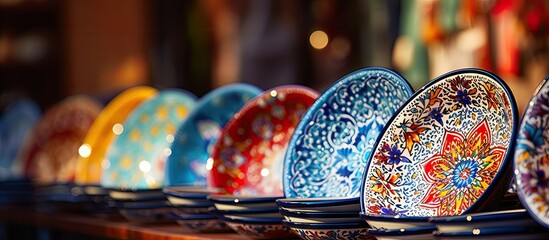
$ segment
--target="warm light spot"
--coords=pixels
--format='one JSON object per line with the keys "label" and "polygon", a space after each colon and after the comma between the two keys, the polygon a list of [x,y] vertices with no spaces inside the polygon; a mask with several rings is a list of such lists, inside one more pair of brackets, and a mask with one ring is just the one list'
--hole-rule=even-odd
{"label": "warm light spot", "polygon": [[150,118],[149,115],[144,115],[146,114],[140,116],[140,120],[142,123],[146,123]]}
{"label": "warm light spot", "polygon": [[208,158],[207,161],[206,165],[206,169],[209,171],[213,168],[213,164],[214,162],[213,158]]}
{"label": "warm light spot", "polygon": [[90,156],[92,151],[91,146],[88,144],[84,144],[79,147],[78,152],[81,157],[86,158]]}
{"label": "warm light spot", "polygon": [[150,171],[151,169],[151,164],[147,161],[144,160],[139,163],[139,168],[141,171],[146,173]]}
{"label": "warm light spot", "polygon": [[109,168],[111,164],[109,160],[107,159],[103,159],[102,163],[101,161],[101,166],[103,169],[107,169]]}
{"label": "warm light spot", "polygon": [[170,134],[169,133],[166,137],[166,141],[169,143],[173,143],[174,139],[174,136]]}
{"label": "warm light spot", "polygon": [[268,176],[270,172],[269,169],[265,168],[264,167],[261,171],[261,175],[264,177]]}
{"label": "warm light spot", "polygon": [[270,93],[271,97],[273,97],[273,98],[277,96],[277,94],[278,94],[276,90],[271,90]]}
{"label": "warm light spot", "polygon": [[112,130],[115,135],[120,135],[124,130],[124,128],[122,124],[118,123],[117,123],[113,125]]}
{"label": "warm light spot", "polygon": [[169,148],[165,148],[164,147],[163,152],[165,156],[170,156],[172,154],[172,150]]}
{"label": "warm light spot", "polygon": [[320,30],[316,30],[318,31],[315,31],[310,35],[309,40],[312,47],[316,49],[322,49],[326,47],[328,43],[329,39],[328,40],[328,35],[324,32]]}

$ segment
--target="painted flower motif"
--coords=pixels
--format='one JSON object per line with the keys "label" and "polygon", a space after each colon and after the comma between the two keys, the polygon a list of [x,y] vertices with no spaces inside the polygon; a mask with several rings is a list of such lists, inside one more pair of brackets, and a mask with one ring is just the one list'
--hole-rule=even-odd
{"label": "painted flower motif", "polygon": [[388,194],[395,195],[396,195],[396,193],[395,189],[398,185],[399,181],[401,178],[401,174],[386,174],[389,176],[385,176],[381,170],[382,169],[376,168],[375,171],[374,175],[369,179],[372,183],[371,187],[372,185],[371,191],[381,194],[382,197],[386,197]]}
{"label": "painted flower motif", "polygon": [[456,76],[455,78],[451,80],[451,89],[457,94],[451,94],[450,97],[455,101],[453,102],[457,102],[463,106],[464,106],[468,105],[472,103],[471,96],[477,93],[477,89],[471,88],[471,80],[468,80],[459,76]]}
{"label": "painted flower motif", "polygon": [[488,109],[494,108],[492,109],[498,110],[498,106],[499,106],[496,96],[496,89],[497,89],[495,85],[490,83],[487,83],[482,86],[485,88],[487,96],[486,97],[488,105]]}
{"label": "painted flower motif", "polygon": [[415,123],[413,123],[403,122],[401,126],[406,143],[406,148],[410,154],[413,148],[413,145],[420,142],[420,135],[426,130],[429,128],[421,126]]}
{"label": "painted flower motif", "polygon": [[439,215],[455,215],[460,214],[471,206],[482,194],[488,187],[500,166],[502,160],[505,154],[505,148],[500,146],[492,146],[491,131],[485,118],[465,136],[457,132],[451,131],[446,131],[440,153],[434,155],[421,164],[423,164],[423,175],[425,179],[430,185],[421,203],[423,207],[436,209]]}
{"label": "painted flower motif", "polygon": [[545,116],[549,114],[549,93],[544,93],[546,94],[540,94],[538,98],[535,100],[535,104],[532,107],[532,109],[530,113],[528,113],[532,116]]}
{"label": "painted flower motif", "polygon": [[378,163],[382,163],[390,165],[397,165],[403,162],[407,163],[411,163],[410,159],[402,155],[403,151],[399,149],[395,145],[391,146],[390,146],[386,143],[384,143],[384,144],[381,149],[381,150],[375,157],[378,161]]}
{"label": "painted flower motif", "polygon": [[549,168],[549,156],[547,155],[542,157],[540,162],[536,162],[535,166],[525,167],[530,170],[521,174],[522,181],[521,182],[522,188],[525,192],[525,194],[529,195],[539,193],[549,193],[549,174],[544,170]]}
{"label": "painted flower motif", "polygon": [[542,146],[545,140],[543,134],[547,129],[543,127],[537,127],[531,124],[527,123],[523,126],[524,132],[520,135],[518,141],[517,139],[518,145],[518,149],[524,150],[523,154],[524,156],[520,159],[525,159],[537,152],[537,146]]}
{"label": "painted flower motif", "polygon": [[441,107],[431,110],[428,116],[429,118],[433,119],[439,123],[439,124],[443,125],[443,123],[442,116],[443,118],[442,109],[442,105]]}

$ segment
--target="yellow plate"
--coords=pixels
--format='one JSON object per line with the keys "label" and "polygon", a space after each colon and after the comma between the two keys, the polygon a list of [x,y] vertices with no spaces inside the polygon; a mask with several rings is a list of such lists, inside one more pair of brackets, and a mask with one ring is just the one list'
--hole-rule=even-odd
{"label": "yellow plate", "polygon": [[138,105],[156,94],[157,90],[151,87],[140,86],[131,88],[117,95],[101,112],[88,131],[83,143],[79,149],[79,157],[76,168],[75,182],[79,184],[99,184],[101,177],[101,163],[112,140],[123,131],[123,124],[126,118]]}

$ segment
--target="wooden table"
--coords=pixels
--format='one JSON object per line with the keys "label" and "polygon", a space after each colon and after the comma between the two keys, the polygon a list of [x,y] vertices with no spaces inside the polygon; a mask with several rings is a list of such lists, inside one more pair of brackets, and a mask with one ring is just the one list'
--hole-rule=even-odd
{"label": "wooden table", "polygon": [[151,224],[141,224],[131,223],[117,215],[106,217],[93,216],[92,214],[80,211],[70,212],[43,212],[35,211],[32,206],[0,206],[0,223],[30,226],[37,228],[90,236],[103,238],[116,239],[147,239],[154,240],[158,239],[167,240],[186,240],[203,239],[218,240],[222,239],[233,240],[237,239],[242,240],[244,237],[235,233],[222,233],[210,234],[193,233],[181,227],[175,223]]}

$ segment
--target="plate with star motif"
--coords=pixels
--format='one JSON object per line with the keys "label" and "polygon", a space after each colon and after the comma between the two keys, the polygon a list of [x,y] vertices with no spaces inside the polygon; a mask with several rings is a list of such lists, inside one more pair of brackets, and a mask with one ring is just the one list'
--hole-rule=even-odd
{"label": "plate with star motif", "polygon": [[163,186],[164,180],[165,163],[167,158],[171,153],[170,147],[177,129],[195,105],[196,97],[190,93],[182,90],[169,89],[161,91],[153,97],[139,105],[126,119],[122,125],[122,130],[116,139],[109,147],[105,158],[102,162],[101,186],[105,188],[128,190],[134,191],[139,190],[156,189]]}
{"label": "plate with star motif", "polygon": [[267,90],[247,103],[235,114],[222,131],[211,156],[213,160],[208,186],[223,188],[228,194],[261,196],[270,195],[282,195],[282,170],[283,158],[294,130],[303,114],[319,95],[313,90],[302,86],[288,85]]}
{"label": "plate with star motif", "polygon": [[517,107],[511,91],[499,77],[486,71],[478,69],[460,69],[437,77],[415,93],[391,119],[377,141],[369,158],[362,183],[361,204],[362,212],[368,215],[396,215],[403,219],[456,215],[484,209],[492,205],[505,194],[510,182],[510,158],[517,130]]}

